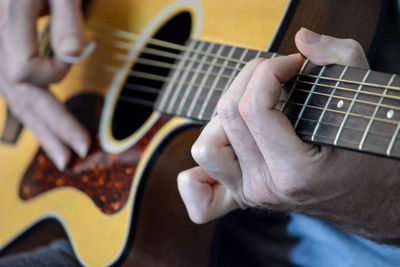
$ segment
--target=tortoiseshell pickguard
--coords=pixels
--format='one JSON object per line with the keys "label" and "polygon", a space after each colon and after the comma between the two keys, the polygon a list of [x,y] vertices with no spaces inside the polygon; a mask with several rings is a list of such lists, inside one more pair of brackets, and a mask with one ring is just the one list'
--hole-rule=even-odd
{"label": "tortoiseshell pickguard", "polygon": [[[87,194],[101,210],[106,214],[113,214],[121,210],[127,201],[130,191],[133,178],[139,161],[144,151],[148,145],[151,139],[164,124],[167,120],[160,118],[154,125],[138,143],[129,149],[119,154],[109,154],[101,150],[97,134],[92,140],[94,142],[88,155],[85,159],[81,159],[75,154],[70,164],[65,171],[60,172],[44,153],[41,148],[37,153],[24,175],[20,184],[19,193],[20,197],[24,200],[28,200],[50,190],[66,186],[73,187]],[[97,113],[100,113],[100,107]]]}

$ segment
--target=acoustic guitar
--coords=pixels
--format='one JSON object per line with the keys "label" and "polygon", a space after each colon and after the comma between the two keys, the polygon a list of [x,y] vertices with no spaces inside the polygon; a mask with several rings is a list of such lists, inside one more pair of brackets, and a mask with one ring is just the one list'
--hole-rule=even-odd
{"label": "acoustic guitar", "polygon": [[[92,133],[94,142],[88,157],[83,160],[76,157],[64,172],[59,172],[39,147],[32,133],[17,122],[8,110],[5,102],[0,98],[0,180],[2,191],[0,198],[0,247],[4,248],[34,225],[47,218],[54,218],[62,224],[81,263],[88,266],[104,266],[123,263],[127,257],[130,264],[153,266],[205,266],[208,260],[215,223],[199,226],[190,222],[176,190],[176,176],[179,171],[195,165],[190,156],[190,147],[198,134],[200,125],[214,116],[216,103],[223,92],[246,62],[255,57],[274,57],[278,54],[265,51],[294,52],[293,35],[301,25],[329,34],[357,39],[366,49],[370,48],[384,5],[379,0],[349,1],[181,0],[92,0],[87,6],[87,40],[96,42],[97,48],[90,57],[73,67],[68,77],[50,89]],[[396,76],[341,66],[317,67],[307,61],[296,78],[285,85],[288,95],[276,106],[291,118],[298,134],[306,141],[332,145],[395,157],[400,155],[399,129],[400,111],[396,106],[399,96],[400,79]]]}

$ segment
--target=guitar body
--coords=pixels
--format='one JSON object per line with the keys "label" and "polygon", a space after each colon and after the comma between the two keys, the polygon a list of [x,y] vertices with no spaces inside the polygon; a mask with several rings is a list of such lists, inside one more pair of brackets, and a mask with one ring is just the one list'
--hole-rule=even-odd
{"label": "guitar body", "polygon": [[[94,0],[89,4],[87,12],[88,28],[88,39],[97,41],[98,46],[95,52],[86,60],[74,66],[65,80],[51,89],[92,132],[94,144],[86,160],[75,158],[65,172],[60,173],[44,155],[28,128],[19,132],[11,129],[13,125],[4,100],[0,98],[0,133],[4,137],[0,143],[0,181],[2,190],[0,205],[0,247],[4,248],[32,226],[47,218],[53,218],[61,223],[80,262],[85,265],[102,266],[119,263],[153,266],[207,266],[215,223],[199,226],[190,222],[176,188],[176,177],[179,172],[195,165],[190,155],[190,148],[199,133],[198,124],[183,118],[167,118],[158,113],[142,109],[125,111],[118,107],[121,93],[129,82],[128,76],[140,52],[152,36],[159,34],[162,27],[184,12],[190,20],[184,37],[176,37],[178,42],[190,38],[262,50],[273,49],[283,53],[294,52],[293,37],[297,29],[302,26],[341,37],[351,37],[357,39],[366,49],[370,47],[381,9],[381,1],[376,0],[362,1],[350,4],[345,1],[300,1],[230,0],[128,0]],[[135,127],[124,129],[122,134],[118,133],[118,122],[122,121],[116,117],[117,112],[125,115],[124,125],[132,120]],[[124,54],[123,60],[111,57],[118,54]],[[344,11],[339,8],[340,3],[348,5]],[[134,43],[129,33],[137,33]],[[168,31],[166,35],[180,35]],[[111,65],[114,71],[106,71]],[[179,27],[179,20],[174,25]]]}

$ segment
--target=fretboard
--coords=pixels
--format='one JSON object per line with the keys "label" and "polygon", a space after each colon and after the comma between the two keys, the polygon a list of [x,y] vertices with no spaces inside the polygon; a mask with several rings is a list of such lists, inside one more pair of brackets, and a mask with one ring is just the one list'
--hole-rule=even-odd
{"label": "fretboard", "polygon": [[[292,123],[296,132],[304,141],[335,146],[393,157],[400,158],[400,142],[399,138],[400,124],[400,78],[396,75],[362,69],[337,65],[332,65],[324,67],[317,66],[306,60],[296,77],[282,86],[281,98],[275,107],[284,113]],[[187,49],[180,58],[175,69],[158,97],[155,108],[165,114],[179,116],[201,121],[209,121],[216,113],[216,108],[219,98],[228,87],[245,63],[256,57],[271,58],[278,54],[200,41],[191,40],[187,45]]]}

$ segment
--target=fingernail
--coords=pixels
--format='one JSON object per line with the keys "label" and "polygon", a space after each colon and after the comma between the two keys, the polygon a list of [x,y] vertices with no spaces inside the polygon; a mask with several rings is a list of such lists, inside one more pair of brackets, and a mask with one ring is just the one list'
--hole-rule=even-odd
{"label": "fingernail", "polygon": [[75,146],[75,150],[81,158],[86,158],[88,151],[88,146],[84,143],[80,143],[76,145]]}
{"label": "fingernail", "polygon": [[73,55],[74,56],[67,55],[63,55],[59,53],[56,52],[55,55],[56,58],[61,61],[68,64],[74,64],[79,62],[85,59],[92,54],[96,47],[96,42],[92,41],[93,42],[86,43],[81,51],[80,50],[81,53]]}
{"label": "fingernail", "polygon": [[305,28],[302,28],[301,37],[304,42],[308,44],[314,44],[320,41],[321,35],[320,35]]}
{"label": "fingernail", "polygon": [[58,53],[60,53],[64,55],[73,56],[79,55],[80,52],[82,48],[82,43],[77,37],[73,36],[68,36],[64,38],[63,38],[60,45]]}
{"label": "fingernail", "polygon": [[295,53],[288,55],[288,56],[294,57],[298,57],[302,55],[299,53]]}
{"label": "fingernail", "polygon": [[57,168],[60,172],[63,172],[65,170],[66,164],[66,159],[63,157],[60,156],[58,157],[54,160],[54,162]]}

